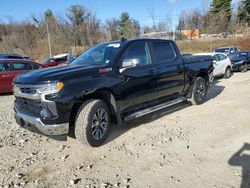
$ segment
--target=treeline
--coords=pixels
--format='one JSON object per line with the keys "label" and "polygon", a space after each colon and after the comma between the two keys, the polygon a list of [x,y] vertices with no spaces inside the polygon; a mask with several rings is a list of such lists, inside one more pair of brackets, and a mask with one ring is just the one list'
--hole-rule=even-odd
{"label": "treeline", "polygon": [[48,38],[49,36],[52,55],[63,53],[71,52],[75,55],[77,55],[88,47],[104,41],[113,40],[117,40],[123,38],[135,38],[140,36],[140,25],[138,21],[131,19],[127,12],[122,13],[119,19],[114,18],[107,20],[103,24],[92,11],[81,5],[73,5],[68,8],[64,16],[57,16],[50,10],[45,11],[43,15],[39,16],[32,16],[32,21],[29,21],[21,23],[17,23],[10,20],[8,24],[4,23],[0,24],[0,53],[17,53],[23,55],[28,55],[39,60],[44,60],[49,57],[50,54],[48,44],[49,43]]}
{"label": "treeline", "polygon": [[182,11],[180,15],[177,30],[192,29],[200,29],[201,33],[212,34],[216,34],[224,32],[228,32],[233,34],[242,33],[249,26],[250,22],[250,0],[242,0],[237,3],[232,5],[232,0],[212,0],[211,5],[207,11],[205,4],[202,10],[197,9],[186,11]]}
{"label": "treeline", "polygon": [[64,14],[60,16],[56,15],[50,10],[45,11],[42,15],[38,16],[34,15],[28,20],[20,23],[10,20],[6,23],[0,23],[0,53],[15,53],[30,56],[37,60],[42,61],[50,57],[49,42],[51,47],[51,54],[53,55],[70,52],[75,56],[87,48],[95,44],[110,40],[117,40],[123,38],[135,38],[139,37],[141,33],[157,32],[164,31],[171,33],[175,28],[175,22],[178,22],[177,30],[191,29],[199,29],[200,33],[211,34],[217,34],[225,32],[236,34],[241,33],[250,25],[250,0],[242,0],[236,5],[232,6],[232,0],[212,0],[211,5],[207,6],[205,5],[199,9],[182,11],[180,14],[179,19],[175,16],[167,14],[164,20],[158,22],[153,12],[149,14],[152,21],[152,26],[145,26],[142,28],[137,20],[133,19],[125,12],[121,14],[119,18],[112,18],[105,21],[100,20],[93,11],[81,5],[73,5],[68,8]]}

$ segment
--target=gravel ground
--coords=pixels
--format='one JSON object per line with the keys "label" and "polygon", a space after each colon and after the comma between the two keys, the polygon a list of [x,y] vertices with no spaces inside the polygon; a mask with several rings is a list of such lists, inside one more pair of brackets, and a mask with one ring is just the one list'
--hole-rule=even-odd
{"label": "gravel ground", "polygon": [[192,106],[185,104],[179,105],[168,111],[164,110],[139,119],[121,127],[113,127],[110,139],[100,148],[87,148],[78,144],[74,138],[70,138],[66,141],[55,140],[28,131],[20,127],[15,123],[13,115],[13,103],[14,97],[10,95],[0,95],[0,187],[130,187],[241,187],[246,187],[250,168],[250,139],[249,135],[250,129],[250,71],[246,73],[235,73],[229,80],[219,79],[210,91],[207,102],[199,106]]}

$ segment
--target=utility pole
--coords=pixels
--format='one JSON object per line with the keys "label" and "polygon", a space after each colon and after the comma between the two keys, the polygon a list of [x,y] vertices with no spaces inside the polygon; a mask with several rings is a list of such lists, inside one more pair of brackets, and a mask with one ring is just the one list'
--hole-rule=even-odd
{"label": "utility pole", "polygon": [[175,41],[176,37],[176,27],[175,29],[176,25],[176,5],[173,6],[175,6],[174,11],[174,17],[173,30],[173,41]]}
{"label": "utility pole", "polygon": [[47,33],[48,41],[49,52],[50,54],[50,59],[52,57],[51,44],[50,37],[50,33],[47,21],[45,21]]}

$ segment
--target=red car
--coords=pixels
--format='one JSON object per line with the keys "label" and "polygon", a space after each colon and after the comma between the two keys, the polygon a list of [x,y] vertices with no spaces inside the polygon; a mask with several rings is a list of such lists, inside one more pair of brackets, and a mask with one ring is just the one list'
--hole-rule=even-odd
{"label": "red car", "polygon": [[61,64],[67,64],[75,58],[70,54],[59,54],[61,55],[57,55],[52,58],[50,58],[42,64],[46,67],[57,66]]}
{"label": "red car", "polygon": [[12,92],[12,82],[13,80],[17,75],[26,73],[32,70],[38,69],[44,67],[43,65],[36,63],[32,61],[21,59],[3,59],[5,60],[0,60],[0,93],[8,93]]}

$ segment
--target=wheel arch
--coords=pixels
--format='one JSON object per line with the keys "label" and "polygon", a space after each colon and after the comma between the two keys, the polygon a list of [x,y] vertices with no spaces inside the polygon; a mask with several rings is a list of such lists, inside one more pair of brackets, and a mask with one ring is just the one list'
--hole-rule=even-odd
{"label": "wheel arch", "polygon": [[78,111],[84,101],[92,99],[96,99],[103,100],[108,106],[110,111],[111,117],[111,122],[120,125],[121,123],[121,119],[119,111],[117,107],[115,96],[112,91],[108,88],[101,88],[90,93],[81,95],[76,98],[75,101],[71,111],[70,120],[70,127],[74,127],[75,119]]}
{"label": "wheel arch", "polygon": [[196,74],[195,77],[195,78],[200,77],[202,77],[204,80],[205,78],[205,80],[208,85],[209,81],[209,74],[206,72],[200,72]]}

